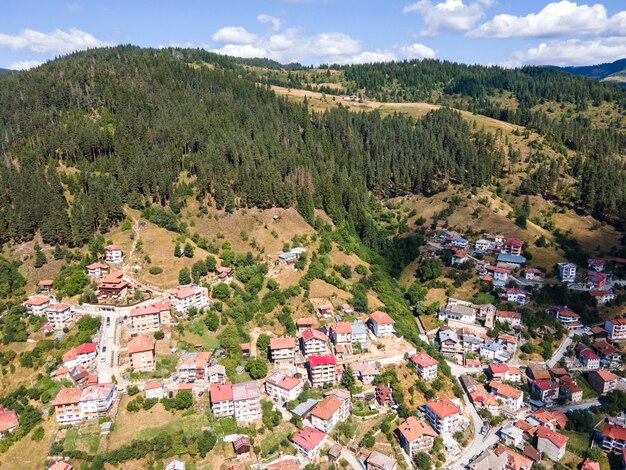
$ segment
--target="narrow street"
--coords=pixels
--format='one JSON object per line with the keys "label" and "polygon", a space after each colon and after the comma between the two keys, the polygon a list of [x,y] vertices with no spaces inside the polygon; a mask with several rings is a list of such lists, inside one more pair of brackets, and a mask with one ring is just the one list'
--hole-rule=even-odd
{"label": "narrow street", "polygon": [[564,355],[566,351],[571,344],[575,333],[570,331],[568,335],[554,352],[552,357],[547,363],[548,368],[553,368],[561,359]]}

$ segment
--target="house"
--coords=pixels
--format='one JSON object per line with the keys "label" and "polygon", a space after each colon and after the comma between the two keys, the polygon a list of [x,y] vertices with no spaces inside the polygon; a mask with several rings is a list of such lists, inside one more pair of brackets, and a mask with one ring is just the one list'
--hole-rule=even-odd
{"label": "house", "polygon": [[536,447],[538,451],[544,453],[549,458],[554,461],[559,461],[565,454],[568,438],[554,431],[549,429],[541,425],[537,429],[536,436],[537,442]]}
{"label": "house", "polygon": [[105,258],[106,262],[117,264],[121,263],[124,257],[124,253],[121,247],[117,245],[109,245],[104,248],[105,252]]}
{"label": "house", "polygon": [[410,361],[415,368],[417,372],[424,380],[429,381],[434,379],[437,377],[438,361],[433,358],[425,352],[420,352],[410,357]]}
{"label": "house", "polygon": [[501,381],[506,381],[507,374],[509,370],[509,366],[503,363],[501,364],[489,364],[488,369],[489,376],[492,380]]}
{"label": "house", "polygon": [[352,330],[351,333],[351,341],[353,344],[358,343],[361,345],[361,348],[368,349],[369,343],[367,336],[367,328],[361,320],[356,320],[351,325]]}
{"label": "house", "polygon": [[489,385],[496,399],[501,400],[504,406],[510,410],[517,411],[523,406],[523,392],[507,384],[496,381],[491,381]]}
{"label": "house", "polygon": [[240,348],[242,352],[242,359],[247,361],[250,357],[251,353],[251,344],[250,342],[240,343]]}
{"label": "house", "polygon": [[603,305],[616,299],[616,295],[612,292],[608,290],[594,289],[589,290],[589,295],[595,300],[598,305]]}
{"label": "house", "polygon": [[248,436],[240,435],[236,439],[232,441],[233,450],[238,459],[247,459],[250,455],[251,445],[250,440]]}
{"label": "house", "polygon": [[533,367],[530,366],[527,368],[527,372],[530,378],[534,380],[550,380],[551,378],[550,372],[544,368],[537,367]]}
{"label": "house", "polygon": [[467,252],[460,250],[456,250],[452,255],[451,260],[451,264],[454,265],[459,265],[463,264],[467,262],[469,258]]}
{"label": "house", "polygon": [[171,305],[175,310],[181,314],[186,313],[191,308],[201,309],[209,305],[210,301],[208,295],[208,289],[204,287],[192,284],[188,285],[180,286],[174,289],[170,292],[170,299]]}
{"label": "house", "polygon": [[605,340],[600,340],[593,343],[593,347],[601,358],[601,360],[607,363],[612,366],[618,366],[621,362],[622,355],[619,349]]}
{"label": "house", "polygon": [[98,262],[94,263],[90,264],[85,267],[87,275],[93,278],[99,278],[109,273],[111,268],[106,264]]}
{"label": "house", "polygon": [[604,329],[608,332],[608,337],[611,341],[615,341],[617,342],[626,340],[626,318],[615,318],[606,321],[604,325]]}
{"label": "house", "polygon": [[225,283],[229,283],[232,279],[234,271],[235,270],[231,267],[227,267],[223,266],[222,267],[218,267],[216,270],[216,275],[218,280]]}
{"label": "house", "polygon": [[522,252],[523,244],[520,240],[513,238],[509,238],[504,241],[501,249],[501,253],[502,253],[520,256]]}
{"label": "house", "polygon": [[209,383],[215,383],[224,384],[226,381],[226,371],[224,366],[220,364],[215,364],[208,367],[208,377]]}
{"label": "house", "polygon": [[607,330],[600,326],[595,326],[591,328],[592,335],[594,340],[605,339],[607,339],[609,334]]}
{"label": "house", "polygon": [[369,470],[371,469],[376,470],[397,470],[397,461],[392,457],[386,455],[374,450],[368,456],[365,461],[366,469]]}
{"label": "house", "polygon": [[600,464],[601,463],[590,460],[590,458],[586,458],[581,467],[581,470],[601,470]]}
{"label": "house", "polygon": [[559,278],[564,282],[569,282],[567,283],[575,282],[576,276],[576,272],[577,268],[575,264],[567,262],[568,263],[558,263],[557,266],[559,273]]}
{"label": "house", "polygon": [[504,456],[507,460],[506,470],[531,470],[533,463],[531,459],[501,445],[499,445],[494,449],[494,453],[498,456]]}
{"label": "house", "polygon": [[589,270],[593,270],[599,272],[605,271],[604,270],[605,264],[605,260],[599,259],[588,259],[587,262],[587,266]]}
{"label": "house", "polygon": [[625,426],[612,423],[605,423],[600,434],[600,447],[604,450],[609,452],[614,451],[623,451],[626,447],[626,428]]}
{"label": "house", "polygon": [[317,309],[317,315],[323,318],[331,318],[333,314],[334,310],[334,308],[332,304],[322,304],[324,305],[320,305]]}
{"label": "house", "polygon": [[7,409],[0,405],[0,439],[4,438],[5,435],[11,432],[16,429],[19,425],[19,420],[18,415],[16,411]]}
{"label": "house", "polygon": [[330,325],[329,330],[329,336],[333,344],[339,344],[352,343],[352,325],[348,322],[342,321]]}
{"label": "house", "polygon": [[514,354],[516,351],[518,341],[518,337],[511,335],[502,333],[497,337],[497,341],[503,345],[510,354]]}
{"label": "house", "polygon": [[551,430],[565,429],[568,421],[567,415],[563,412],[559,410],[550,410],[543,408],[537,410],[527,417],[526,421],[534,426],[542,425]]}
{"label": "house", "polygon": [[129,363],[130,369],[133,371],[153,371],[156,367],[156,354],[155,350],[156,342],[154,336],[149,336],[143,333],[141,333],[134,338],[128,343]]}
{"label": "house", "polygon": [[40,280],[37,284],[37,286],[40,292],[49,292],[52,290],[54,281],[50,279],[43,279],[45,280]]}
{"label": "house", "polygon": [[296,247],[290,251],[282,253],[278,256],[278,260],[280,264],[286,265],[290,265],[294,264],[301,255],[307,251],[305,248],[300,247]]}
{"label": "house", "polygon": [[523,266],[526,262],[526,258],[523,256],[511,254],[504,253],[500,253],[497,257],[497,262],[499,266],[501,265],[513,267],[519,267]]}
{"label": "house", "polygon": [[309,327],[301,332],[301,336],[300,340],[303,353],[307,356],[320,355],[324,355],[328,353],[327,343],[328,339],[327,335],[321,331]]}
{"label": "house", "polygon": [[306,330],[313,327],[315,320],[311,317],[308,317],[304,318],[296,319],[295,322],[298,334],[301,334]]}
{"label": "house", "polygon": [[546,403],[552,403],[558,399],[559,391],[559,384],[551,380],[540,379],[533,382],[532,381],[531,390],[539,394],[539,399]]}
{"label": "house", "polygon": [[146,399],[161,399],[166,396],[164,387],[162,383],[157,380],[151,380],[145,384],[144,389],[144,394]]}
{"label": "house", "polygon": [[438,338],[440,345],[440,350],[443,355],[451,358],[458,362],[459,358],[462,362],[463,356],[463,346],[456,332],[451,329],[440,329],[438,333]]}
{"label": "house", "polygon": [[230,381],[223,384],[211,384],[209,390],[212,414],[216,417],[234,416],[233,385]]}
{"label": "house", "polygon": [[476,313],[474,309],[470,307],[463,305],[448,305],[448,306],[439,310],[438,315],[438,319],[442,321],[447,321],[451,320],[471,324],[475,323],[476,319]]}
{"label": "house", "polygon": [[491,449],[486,449],[474,460],[469,464],[467,468],[471,470],[504,470],[507,464],[507,458],[503,455],[498,455]]}
{"label": "house", "polygon": [[480,345],[479,352],[480,356],[486,359],[501,362],[506,362],[511,358],[512,354],[509,353],[504,344],[503,344],[498,341],[494,341],[492,340]]}
{"label": "house", "polygon": [[391,388],[382,384],[378,384],[375,388],[375,397],[377,402],[382,406],[386,405],[386,404],[391,398]]}
{"label": "house", "polygon": [[608,277],[607,273],[602,272],[598,272],[592,270],[587,272],[586,280],[587,284],[592,286],[596,289],[602,289]]}
{"label": "house", "polygon": [[588,375],[588,381],[591,386],[595,391],[601,395],[607,394],[616,388],[619,377],[611,372],[606,370],[591,370]]}
{"label": "house", "polygon": [[268,395],[275,400],[288,401],[292,401],[296,399],[304,389],[304,381],[298,378],[286,375],[279,372],[275,372],[267,377],[265,381],[265,390]]}
{"label": "house", "polygon": [[62,330],[70,324],[72,320],[72,313],[71,306],[67,304],[63,303],[57,303],[48,306],[45,311],[49,324],[56,330]]}
{"label": "house", "polygon": [[509,302],[513,302],[521,305],[525,305],[530,299],[530,294],[528,291],[512,287],[505,287],[503,297]]}
{"label": "house", "polygon": [[512,424],[506,424],[500,431],[500,438],[505,445],[512,447],[522,448],[524,442],[523,438],[524,434],[523,430],[516,426]]}
{"label": "house", "polygon": [[584,366],[588,369],[593,370],[600,368],[600,357],[593,352],[590,348],[585,348],[580,351],[578,355],[579,359]]}
{"label": "house", "polygon": [[73,466],[66,462],[61,460],[55,462],[50,464],[47,468],[47,470],[73,470]]}
{"label": "house", "polygon": [[272,362],[274,362],[277,367],[291,367],[295,365],[295,354],[297,349],[295,339],[291,337],[270,338],[270,355]]}
{"label": "house", "polygon": [[490,250],[494,248],[494,243],[491,241],[484,238],[481,238],[474,243],[475,250],[479,250],[484,252]]}
{"label": "house", "polygon": [[542,273],[539,269],[535,268],[525,268],[521,273],[522,277],[526,280],[533,281],[538,281],[542,279]]}
{"label": "house", "polygon": [[203,380],[207,378],[209,365],[212,355],[210,352],[189,352],[191,353],[186,353],[181,357],[181,361],[178,367],[179,380],[182,382],[194,382],[198,380]]}
{"label": "house", "polygon": [[57,422],[61,425],[66,424],[77,424],[89,420],[105,416],[111,408],[116,390],[115,384],[110,383],[91,385],[85,387],[65,388],[61,389],[52,403],[54,407]]}
{"label": "house", "polygon": [[333,383],[336,381],[337,371],[336,358],[332,354],[317,356],[308,356],[309,374],[311,382],[314,387],[322,386],[326,383]]}
{"label": "house", "polygon": [[506,323],[514,327],[520,327],[522,324],[522,316],[519,312],[505,311],[496,311],[496,320],[502,323]]}
{"label": "house", "polygon": [[582,401],[583,397],[583,389],[575,383],[567,383],[560,386],[560,394],[566,397],[567,400],[571,403],[577,403]]}
{"label": "house", "polygon": [[65,367],[72,368],[79,364],[84,366],[86,365],[96,358],[97,352],[97,343],[85,343],[71,349],[62,356],[62,360]]}
{"label": "house", "polygon": [[319,454],[320,449],[325,441],[327,434],[312,427],[308,426],[304,426],[298,433],[293,436],[292,441],[298,452],[302,454],[310,460],[315,459]]}
{"label": "house", "polygon": [[164,470],[186,470],[186,465],[184,462],[177,460],[173,460],[164,467]]}
{"label": "house", "polygon": [[163,325],[171,324],[171,302],[167,300],[153,303],[148,305],[138,306],[131,309],[129,316],[129,324],[132,334],[160,331]]}
{"label": "house", "polygon": [[22,304],[26,307],[28,312],[37,315],[43,315],[46,309],[51,305],[55,303],[54,297],[41,295],[37,295],[31,297]]}
{"label": "house", "polygon": [[97,295],[98,297],[102,298],[119,300],[124,298],[134,287],[131,283],[124,278],[124,273],[120,271],[115,271],[105,276],[98,286]]}
{"label": "house", "polygon": [[380,364],[376,362],[372,361],[366,362],[358,362],[350,363],[353,371],[353,375],[361,381],[365,385],[371,385],[375,379],[380,373]]}
{"label": "house", "polygon": [[377,310],[370,315],[367,322],[370,328],[376,337],[388,337],[394,335],[394,321],[387,313]]}
{"label": "house", "polygon": [[556,306],[548,310],[549,314],[560,320],[563,325],[564,326],[569,329],[578,329],[581,325],[580,320],[580,316],[574,312],[566,306]]}
{"label": "house", "polygon": [[466,248],[469,244],[468,240],[460,236],[456,236],[450,241],[450,245],[454,247],[461,248]]}
{"label": "house", "polygon": [[443,397],[428,401],[423,407],[427,421],[430,423],[431,427],[441,435],[452,434],[458,430],[461,430],[463,423],[460,407],[453,402],[449,398]]}
{"label": "house", "polygon": [[423,452],[430,453],[433,447],[434,441],[437,435],[431,425],[424,421],[420,420],[413,416],[409,416],[394,432],[399,441],[399,443],[402,448],[410,458],[419,452]]}
{"label": "house", "polygon": [[342,401],[334,396],[327,396],[316,404],[310,411],[309,418],[313,427],[323,432],[328,432],[343,418],[342,409]]}

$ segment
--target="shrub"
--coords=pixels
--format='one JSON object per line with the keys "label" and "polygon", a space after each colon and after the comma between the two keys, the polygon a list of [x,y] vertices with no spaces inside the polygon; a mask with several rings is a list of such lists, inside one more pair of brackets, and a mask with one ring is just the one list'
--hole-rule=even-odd
{"label": "shrub", "polygon": [[152,275],[158,275],[162,273],[164,269],[158,266],[152,266],[151,268],[150,266],[149,273]]}

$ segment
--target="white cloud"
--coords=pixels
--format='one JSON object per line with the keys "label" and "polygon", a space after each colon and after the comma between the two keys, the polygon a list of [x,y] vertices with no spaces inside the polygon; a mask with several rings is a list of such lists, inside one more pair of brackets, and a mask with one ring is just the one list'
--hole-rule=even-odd
{"label": "white cloud", "polygon": [[76,3],[70,3],[66,4],[66,7],[69,11],[74,12],[78,11],[82,9],[82,7],[80,4]]}
{"label": "white cloud", "polygon": [[413,44],[401,47],[400,49],[404,57],[411,59],[431,59],[436,58],[437,54],[435,50],[429,47],[419,43]]}
{"label": "white cloud", "polygon": [[337,32],[330,32],[316,35],[311,40],[309,47],[310,53],[317,56],[341,56],[349,54],[356,54],[361,51],[361,47],[359,41],[355,40],[346,34]]}
{"label": "white cloud", "polygon": [[[300,29],[295,28],[281,29],[282,20],[267,15],[258,15],[257,20],[262,23],[272,25],[271,29],[263,34],[257,34],[251,33],[241,27],[232,26],[220,29],[213,36],[214,40],[223,44],[211,50],[217,53],[248,58],[253,57],[265,57],[284,63],[293,62],[316,63],[330,63],[347,64],[398,60],[398,55],[402,58],[431,58],[436,56],[436,52],[432,49],[421,44],[413,44],[401,47],[394,46],[388,49],[364,50],[360,41],[344,33],[334,31],[308,36],[302,33]],[[244,39],[247,35],[254,36],[254,40]]]}
{"label": "white cloud", "polygon": [[6,68],[13,70],[27,70],[38,66],[42,64],[43,62],[36,60],[26,60],[22,61],[19,61],[11,64]]}
{"label": "white cloud", "polygon": [[429,0],[422,0],[415,3],[410,4],[404,7],[403,13],[419,13],[423,18],[424,24],[424,28],[421,33],[424,36],[434,36],[443,31],[465,32],[473,28],[484,17],[484,9],[493,2],[490,0],[480,0],[466,3],[462,0],[445,0],[438,3],[434,3]]}
{"label": "white cloud", "polygon": [[0,34],[0,47],[7,47],[14,50],[25,49],[40,53],[66,53],[89,48],[104,46],[108,44],[96,38],[89,33],[73,28],[66,31],[57,29],[49,33],[44,33],[28,29],[23,30],[19,35]]}
{"label": "white cloud", "polygon": [[257,20],[262,23],[268,23],[272,24],[272,29],[276,31],[279,30],[282,24],[282,20],[278,18],[265,14],[260,14],[257,16]]}
{"label": "white cloud", "polygon": [[601,4],[595,4],[591,6],[563,0],[564,1],[550,3],[537,13],[532,13],[525,16],[517,16],[506,14],[497,15],[468,34],[472,36],[504,38],[511,37],[552,37],[589,34],[602,35],[613,32],[620,34],[626,33],[626,11],[619,12],[612,17],[608,17],[606,7]]}
{"label": "white cloud", "polygon": [[249,32],[243,27],[239,26],[226,26],[214,33],[212,37],[214,41],[219,42],[241,45],[244,44],[251,44],[257,40],[257,35]]}
{"label": "white cloud", "polygon": [[557,65],[561,66],[572,65],[588,65],[607,62],[611,62],[626,56],[626,37],[611,37],[585,41],[578,39],[573,39],[561,41],[544,42],[525,51],[514,52],[512,59],[501,65],[508,66],[517,66],[525,64],[542,65]]}

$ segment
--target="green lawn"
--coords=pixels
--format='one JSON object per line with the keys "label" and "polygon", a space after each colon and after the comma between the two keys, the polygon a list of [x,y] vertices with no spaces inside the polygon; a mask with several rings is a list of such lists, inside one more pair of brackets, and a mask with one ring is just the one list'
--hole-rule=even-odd
{"label": "green lawn", "polygon": [[568,437],[567,445],[568,449],[575,449],[580,452],[584,452],[589,448],[591,440],[591,436],[589,434],[563,430],[559,432]]}
{"label": "green lawn", "polygon": [[64,441],[64,450],[69,452],[74,450],[76,446],[76,442],[78,435],[78,428],[74,427],[68,429],[65,440]]}
{"label": "green lawn", "polygon": [[597,398],[598,394],[584,378],[580,374],[576,374],[575,379],[577,383],[583,390],[583,399],[588,399]]}

